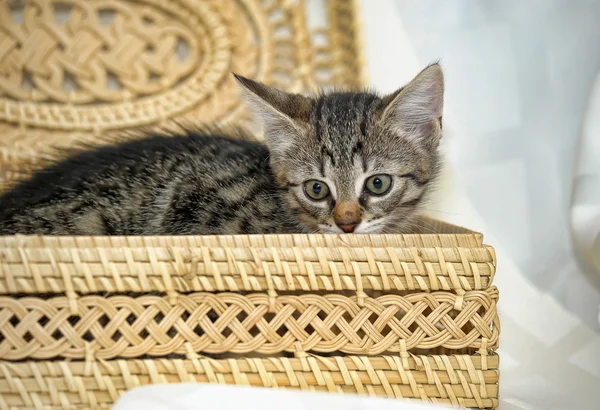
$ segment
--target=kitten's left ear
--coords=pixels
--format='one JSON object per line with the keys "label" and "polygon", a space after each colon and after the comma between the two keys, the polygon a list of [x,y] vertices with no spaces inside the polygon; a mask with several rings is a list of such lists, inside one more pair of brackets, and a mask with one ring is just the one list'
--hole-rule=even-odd
{"label": "kitten's left ear", "polygon": [[233,74],[242,87],[248,105],[262,122],[264,127],[265,141],[272,152],[282,152],[291,147],[295,139],[300,137],[309,119],[309,115],[312,104],[311,99],[298,94],[291,94],[241,76]]}
{"label": "kitten's left ear", "polygon": [[444,81],[442,69],[437,63],[424,69],[406,86],[391,95],[384,98],[385,108],[380,120],[386,125],[409,138],[417,138],[428,144],[433,148],[437,147],[441,133],[441,123],[443,112],[444,88]]}

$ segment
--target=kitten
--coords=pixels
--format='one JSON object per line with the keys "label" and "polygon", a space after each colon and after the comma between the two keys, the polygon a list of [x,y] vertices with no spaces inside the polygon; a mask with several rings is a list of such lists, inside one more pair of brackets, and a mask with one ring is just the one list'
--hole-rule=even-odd
{"label": "kitten", "polygon": [[437,149],[442,130],[443,74],[438,64],[426,68],[408,85],[385,97],[367,92],[334,92],[312,97],[290,94],[240,76],[236,76],[251,107],[262,121],[266,144],[236,139],[214,132],[185,131],[182,135],[153,135],[146,138],[83,151],[39,171],[0,196],[0,234],[116,235],[299,233],[380,233],[406,230],[437,175],[440,159]]}

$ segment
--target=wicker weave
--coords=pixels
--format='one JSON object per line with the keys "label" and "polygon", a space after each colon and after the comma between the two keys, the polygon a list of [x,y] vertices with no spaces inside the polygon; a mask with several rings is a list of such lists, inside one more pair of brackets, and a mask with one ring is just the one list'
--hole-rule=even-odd
{"label": "wicker weave", "polygon": [[97,292],[101,291],[120,292],[258,291],[378,290],[479,290],[489,288],[495,272],[495,255],[492,248],[479,243],[473,235],[432,235],[364,235],[352,237],[332,235],[290,236],[148,237],[0,237],[0,293]]}
{"label": "wicker weave", "polygon": [[[174,237],[0,237],[0,408],[108,408],[129,388],[153,383],[198,382],[238,384],[409,398],[459,406],[496,407],[498,402],[498,291],[493,285],[497,258],[480,233],[422,218],[411,235],[297,235]],[[327,24],[308,22],[306,4],[300,0],[29,0],[0,3],[0,184],[11,181],[54,152],[52,148],[87,141],[103,143],[112,132],[124,133],[139,127],[167,126],[172,120],[247,123],[230,70],[294,92],[330,85],[358,86],[364,84],[355,0],[330,0],[324,3]]]}
{"label": "wicker weave", "polygon": [[[338,352],[373,355],[401,350],[399,343],[403,341],[408,349],[429,349],[440,347],[459,349],[467,347],[480,348],[483,339],[491,349],[497,346],[498,322],[496,309],[497,291],[493,286],[486,291],[470,291],[460,296],[452,292],[412,293],[405,296],[389,294],[376,298],[362,298],[331,294],[322,296],[310,293],[297,296],[279,296],[271,299],[266,293],[244,295],[233,293],[197,293],[179,295],[175,304],[160,296],[86,296],[77,300],[76,315],[71,312],[67,297],[56,297],[49,299],[0,297],[0,325],[5,338],[0,343],[0,357],[10,360],[31,358],[42,359],[61,357],[84,359],[86,346],[91,341],[96,357],[102,359],[118,357],[132,358],[146,355],[161,356],[174,353],[185,354],[184,345],[189,342],[194,350],[209,353],[249,353],[274,354],[286,351]],[[213,323],[210,317],[219,317]]]}
{"label": "wicker weave", "polygon": [[498,403],[498,356],[440,355],[403,357],[399,356],[358,356],[326,358],[307,355],[301,358],[238,359],[216,360],[191,356],[187,359],[119,360],[76,362],[55,362],[49,361],[18,363],[0,362],[0,408],[22,407],[35,408],[108,408],[124,392],[136,386],[159,383],[200,382],[292,388],[340,393],[354,393],[399,398],[412,398],[462,407],[494,408]]}
{"label": "wicker weave", "polygon": [[[297,235],[173,237],[0,237],[0,365],[8,388],[2,395],[6,405],[107,406],[130,387],[151,383],[183,381],[218,382],[414,398],[463,406],[492,407],[497,405],[498,358],[493,353],[498,344],[497,289],[491,285],[496,265],[494,249],[483,244],[482,236],[456,227],[428,220],[421,221],[422,231],[438,230],[444,234],[378,235]],[[238,358],[216,361],[194,353],[234,355]],[[297,356],[293,359],[281,357],[284,352]]]}
{"label": "wicker weave", "polygon": [[329,0],[326,6],[328,25],[309,28],[304,1],[268,0],[138,0],[134,1],[102,0],[28,0],[22,2],[0,1],[0,161],[0,183],[10,181],[32,164],[49,155],[51,148],[88,140],[99,141],[110,131],[121,132],[143,126],[165,126],[175,119],[179,121],[246,123],[246,113],[240,103],[238,89],[230,70],[291,91],[309,90],[332,84],[358,86],[365,82],[353,0]]}

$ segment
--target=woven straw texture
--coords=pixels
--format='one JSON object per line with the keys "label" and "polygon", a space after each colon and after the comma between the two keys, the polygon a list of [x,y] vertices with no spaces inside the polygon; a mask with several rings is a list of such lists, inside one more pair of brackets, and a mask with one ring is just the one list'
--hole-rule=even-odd
{"label": "woven straw texture", "polygon": [[[127,389],[153,383],[196,382],[237,384],[363,394],[485,408],[498,406],[498,292],[494,285],[496,254],[477,232],[423,218],[410,235],[299,235],[172,237],[0,237],[0,408],[109,408]],[[169,126],[171,120],[247,124],[230,70],[295,92],[331,85],[358,86],[365,84],[355,1],[331,0],[323,3],[327,22],[310,22],[304,0],[31,0],[0,3],[0,184],[10,182],[54,154],[53,148],[89,141],[102,144],[113,132],[129,132],[139,127]]]}
{"label": "woven straw texture", "polygon": [[362,235],[358,236],[318,235],[303,235],[166,237],[0,237],[1,266],[0,277],[0,293],[38,293],[61,292],[72,293],[160,291],[170,293],[196,291],[263,291],[400,290],[481,290],[490,287],[495,271],[495,254],[492,248],[481,243],[481,237],[474,234],[428,235]]}
{"label": "woven straw texture", "polygon": [[463,407],[494,408],[498,403],[498,356],[439,355],[402,357],[396,356],[356,356],[329,358],[307,355],[301,358],[240,359],[216,360],[191,356],[185,359],[121,360],[70,362],[0,363],[0,407],[7,409],[13,407],[44,408],[109,408],[123,392],[140,385],[161,383],[200,382],[289,388],[340,393],[355,393],[397,398],[410,398]]}
{"label": "woven straw texture", "polygon": [[355,7],[353,0],[329,0],[324,5],[328,23],[308,22],[305,1],[269,0],[135,0],[26,0],[0,1],[0,183],[10,181],[39,160],[50,155],[53,147],[63,147],[84,141],[99,142],[113,131],[121,133],[141,127],[166,126],[174,121],[246,123],[247,114],[240,103],[238,89],[231,75],[231,71],[292,91],[299,92],[333,84],[357,87],[364,82]]}
{"label": "woven straw texture", "polygon": [[193,237],[0,237],[0,375],[1,406],[107,407],[126,390],[141,384],[187,381],[230,383],[412,398],[461,406],[492,407],[497,405],[498,359],[494,352],[498,345],[499,325],[497,310],[498,292],[492,284],[496,265],[494,249],[483,244],[482,235],[425,218],[420,225],[423,232],[446,232],[403,235],[296,235]]}
{"label": "woven straw texture", "polygon": [[[498,321],[496,311],[497,290],[493,287],[485,291],[470,291],[460,296],[450,292],[414,293],[404,296],[389,294],[376,298],[359,298],[333,294],[322,296],[310,293],[297,296],[279,296],[271,300],[267,294],[195,293],[179,296],[175,304],[160,296],[143,296],[136,298],[125,296],[88,296],[78,299],[75,314],[71,313],[67,297],[56,297],[46,300],[35,298],[0,298],[0,313],[6,320],[2,322],[4,338],[0,343],[0,356],[10,360],[64,357],[84,359],[86,344],[93,341],[96,358],[135,357],[146,355],[160,356],[173,353],[185,354],[184,345],[189,342],[194,350],[209,353],[251,353],[274,354],[286,351],[336,352],[373,355],[401,350],[400,342],[406,343],[405,349],[445,347],[449,349],[480,348],[484,339],[489,347],[495,347],[498,335]],[[213,323],[210,317],[219,317]]]}

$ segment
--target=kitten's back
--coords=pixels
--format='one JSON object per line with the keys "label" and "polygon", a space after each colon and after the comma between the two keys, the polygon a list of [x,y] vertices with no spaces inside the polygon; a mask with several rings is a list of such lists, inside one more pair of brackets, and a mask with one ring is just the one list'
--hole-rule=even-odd
{"label": "kitten's back", "polygon": [[[34,173],[32,177],[19,183],[0,197],[0,233],[75,234],[147,234],[176,233],[224,233],[226,222],[233,228],[252,230],[251,222],[243,221],[246,214],[242,208],[254,199],[246,196],[252,191],[277,194],[268,163],[268,151],[261,143],[202,132],[188,132],[173,136],[159,135],[78,152],[63,160]],[[227,216],[229,220],[225,221],[219,214]]]}

